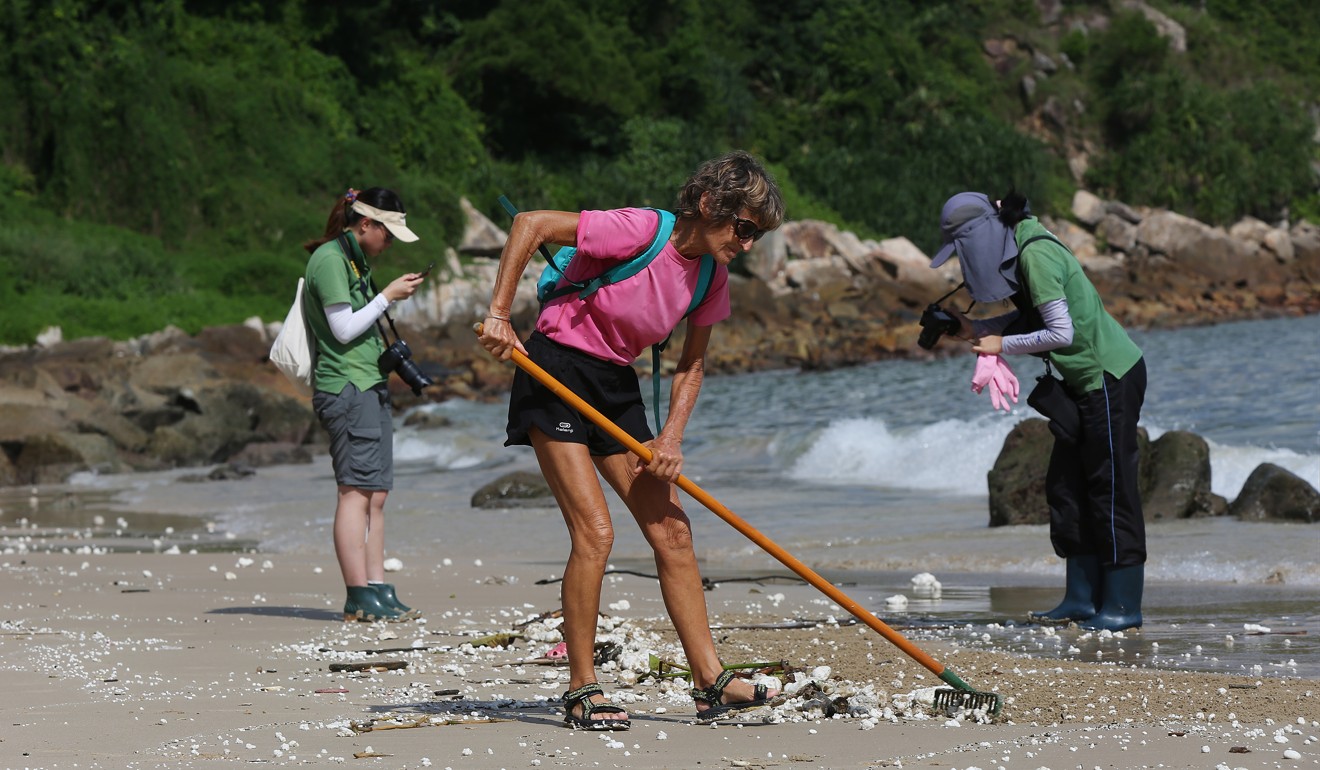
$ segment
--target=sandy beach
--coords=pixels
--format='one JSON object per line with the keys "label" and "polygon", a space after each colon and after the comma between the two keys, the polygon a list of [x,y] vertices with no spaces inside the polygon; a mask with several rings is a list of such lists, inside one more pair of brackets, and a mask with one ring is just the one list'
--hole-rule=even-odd
{"label": "sandy beach", "polygon": [[556,699],[566,688],[567,666],[542,656],[557,640],[558,586],[540,568],[476,558],[425,564],[415,558],[392,576],[404,599],[425,612],[423,620],[392,624],[343,623],[342,588],[328,546],[326,554],[196,553],[9,553],[0,558],[0,666],[5,684],[0,765],[6,768],[133,768],[261,765],[384,768],[1005,768],[1320,768],[1320,681],[1276,676],[1250,677],[1039,659],[962,648],[960,642],[976,629],[926,629],[913,641],[973,686],[1005,697],[1002,715],[936,713],[922,703],[938,680],[871,629],[861,626],[810,587],[788,583],[726,583],[706,593],[725,664],[763,663],[792,693],[785,703],[712,726],[698,725],[682,678],[655,676],[682,662],[652,579],[626,574],[608,576],[598,645],[602,684],[633,716],[628,732],[594,733],[566,729]]}

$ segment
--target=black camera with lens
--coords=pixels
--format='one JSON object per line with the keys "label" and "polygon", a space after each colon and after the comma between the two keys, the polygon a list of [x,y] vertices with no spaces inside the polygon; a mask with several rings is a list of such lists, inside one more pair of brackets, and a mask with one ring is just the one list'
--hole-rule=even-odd
{"label": "black camera with lens", "polygon": [[396,339],[381,355],[378,360],[378,365],[381,373],[387,375],[391,372],[397,373],[400,377],[412,390],[415,395],[420,396],[423,388],[434,384],[433,380],[424,373],[412,359],[412,353],[408,345],[401,339]]}
{"label": "black camera with lens", "polygon": [[961,329],[961,322],[936,303],[930,303],[922,314],[919,323],[922,328],[918,338],[918,344],[922,349],[932,350],[944,334],[957,334]]}

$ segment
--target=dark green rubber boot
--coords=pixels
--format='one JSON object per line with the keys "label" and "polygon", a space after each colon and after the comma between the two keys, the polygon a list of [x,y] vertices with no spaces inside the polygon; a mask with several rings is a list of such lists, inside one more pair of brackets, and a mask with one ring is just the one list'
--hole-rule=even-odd
{"label": "dark green rubber boot", "polygon": [[344,622],[350,622],[357,621],[370,622],[379,620],[392,622],[404,619],[400,612],[382,603],[378,594],[371,586],[347,586],[347,598],[344,608]]}
{"label": "dark green rubber boot", "polygon": [[1141,609],[1144,585],[1144,565],[1116,567],[1102,567],[1102,588],[1103,602],[1098,614],[1078,624],[1082,629],[1118,631],[1141,627],[1143,621]]}
{"label": "dark green rubber boot", "polygon": [[1066,575],[1065,596],[1058,606],[1048,611],[1028,613],[1031,619],[1042,623],[1060,623],[1085,620],[1095,615],[1100,610],[1102,594],[1102,578],[1099,557],[1095,555],[1070,556],[1066,560]]}
{"label": "dark green rubber boot", "polygon": [[413,618],[421,616],[421,612],[405,605],[397,597],[395,587],[388,583],[374,583],[369,586],[375,590],[382,604],[397,611],[404,618]]}

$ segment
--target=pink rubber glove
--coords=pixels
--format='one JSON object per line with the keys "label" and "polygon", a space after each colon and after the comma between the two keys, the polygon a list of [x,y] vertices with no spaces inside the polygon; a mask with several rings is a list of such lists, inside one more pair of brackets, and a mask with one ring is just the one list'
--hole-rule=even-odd
{"label": "pink rubber glove", "polygon": [[1002,407],[1005,412],[1012,412],[1008,404],[1009,398],[1015,405],[1018,401],[1019,389],[1019,382],[1006,361],[1002,356],[996,355],[997,363],[995,373],[991,381],[992,395],[992,405],[995,400],[995,390],[998,389],[1000,405],[995,408]]}
{"label": "pink rubber glove", "polygon": [[1019,383],[1006,361],[999,355],[979,354],[971,385],[972,390],[979,395],[988,384],[993,408],[1011,412],[1010,401],[1017,404],[1019,392]]}
{"label": "pink rubber glove", "polygon": [[978,354],[977,360],[971,384],[971,388],[974,393],[980,394],[986,385],[992,381],[998,369],[997,363],[998,355]]}

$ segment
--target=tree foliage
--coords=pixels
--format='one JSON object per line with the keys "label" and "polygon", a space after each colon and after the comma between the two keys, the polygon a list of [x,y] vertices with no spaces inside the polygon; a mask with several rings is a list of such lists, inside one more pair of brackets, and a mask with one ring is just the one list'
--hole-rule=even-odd
{"label": "tree foliage", "polygon": [[[305,261],[301,241],[319,233],[329,207],[346,187],[390,186],[402,193],[422,244],[388,250],[381,270],[402,273],[462,235],[461,196],[496,216],[494,199],[505,192],[525,207],[593,208],[623,205],[670,205],[677,187],[700,160],[736,146],[763,156],[784,186],[791,217],[822,217],[872,236],[906,235],[928,250],[936,244],[935,215],[944,197],[961,189],[1024,190],[1043,212],[1065,207],[1074,185],[1055,140],[1022,130],[1039,106],[1018,89],[1034,52],[1065,62],[1041,89],[1082,105],[1069,129],[1097,145],[1089,186],[1133,203],[1164,205],[1222,224],[1248,213],[1272,220],[1288,209],[1317,211],[1313,104],[1320,89],[1320,20],[1305,0],[1168,0],[1158,5],[1188,30],[1188,51],[1177,54],[1144,18],[1097,1],[1064,3],[1065,12],[1111,17],[1109,25],[1046,29],[1032,0],[781,0],[777,2],[673,0],[365,0],[350,4],[284,0],[0,0],[0,266],[19,278],[0,285],[0,342],[26,342],[45,324],[62,324],[68,333],[139,334],[172,322],[189,330],[254,315],[277,318]],[[1017,40],[1025,54],[1013,69],[994,69],[982,43],[989,38]]]}
{"label": "tree foliage", "polygon": [[1186,61],[1175,58],[1152,26],[1137,13],[1120,14],[1112,28],[1097,40],[1089,56],[1089,73],[1096,86],[1109,153],[1095,167],[1090,179],[1102,190],[1119,198],[1173,208],[1211,222],[1227,223],[1245,214],[1265,219],[1276,219],[1291,201],[1315,193],[1316,181],[1310,162],[1316,153],[1310,137],[1314,128],[1303,101],[1286,93],[1274,82],[1254,83],[1236,82],[1220,88],[1197,78]]}

